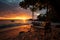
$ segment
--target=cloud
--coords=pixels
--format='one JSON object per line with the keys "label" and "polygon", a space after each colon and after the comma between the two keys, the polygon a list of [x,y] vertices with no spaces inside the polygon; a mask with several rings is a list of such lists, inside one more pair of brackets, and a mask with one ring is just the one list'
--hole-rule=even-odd
{"label": "cloud", "polygon": [[[7,2],[7,0],[4,1],[0,0],[0,17],[15,17],[21,15],[22,12],[24,14],[24,13],[27,13],[28,15],[31,15],[31,11],[30,10],[26,10],[26,9],[20,8],[20,6],[18,6],[20,4],[16,5],[16,2],[15,5],[13,3],[11,4]],[[20,0],[19,0],[20,1]],[[16,5],[16,6],[15,6]]]}

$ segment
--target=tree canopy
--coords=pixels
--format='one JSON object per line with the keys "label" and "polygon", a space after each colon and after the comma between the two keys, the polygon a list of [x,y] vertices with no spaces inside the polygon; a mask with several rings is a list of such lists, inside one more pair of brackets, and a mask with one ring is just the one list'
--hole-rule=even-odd
{"label": "tree canopy", "polygon": [[[55,13],[57,12],[55,12],[53,7],[49,2],[48,0],[25,0],[19,3],[20,7],[25,8],[23,9],[31,8],[29,9],[33,12],[37,10],[37,9],[40,10],[43,8],[47,8],[46,16],[48,17],[44,18],[46,17],[44,16],[41,18],[40,14],[38,17],[39,19],[42,18],[40,19],[45,19],[47,18],[47,20],[53,20],[54,19],[55,21],[56,17]],[[32,12],[32,14],[33,14],[33,13]],[[33,18],[33,15],[32,16]]]}
{"label": "tree canopy", "polygon": [[40,9],[48,5],[46,4],[47,2],[47,0],[43,1],[45,0],[25,0],[19,3],[19,4],[21,7],[26,9],[29,8],[32,10],[30,11],[34,11],[38,9],[39,8]]}

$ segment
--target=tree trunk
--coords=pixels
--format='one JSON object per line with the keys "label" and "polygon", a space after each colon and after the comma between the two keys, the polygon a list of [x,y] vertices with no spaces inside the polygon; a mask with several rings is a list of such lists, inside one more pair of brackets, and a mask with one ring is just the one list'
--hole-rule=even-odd
{"label": "tree trunk", "polygon": [[32,19],[34,22],[34,12],[32,10]]}

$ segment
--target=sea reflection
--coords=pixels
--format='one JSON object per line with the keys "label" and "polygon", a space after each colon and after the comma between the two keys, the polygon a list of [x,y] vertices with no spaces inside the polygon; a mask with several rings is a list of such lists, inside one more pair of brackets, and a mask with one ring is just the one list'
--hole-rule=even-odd
{"label": "sea reflection", "polygon": [[[12,39],[11,40],[13,40],[13,38],[14,38],[19,35],[19,33],[23,31],[24,32],[28,32],[30,30],[31,26],[30,24],[28,25],[29,24],[25,25],[17,26],[9,28],[8,28],[1,30],[0,31],[0,40],[8,40]],[[9,39],[9,38],[10,38],[10,39]]]}
{"label": "sea reflection", "polygon": [[[41,38],[41,36],[44,36],[44,29],[38,29],[38,28],[35,28],[31,25],[31,21],[22,20],[21,22],[20,21],[11,22],[11,23],[20,23],[19,25],[21,26],[14,26],[14,27],[9,27],[4,30],[0,32],[0,40],[20,40],[21,39],[21,40],[29,40],[30,39],[30,40],[40,40],[40,39],[43,40],[44,39],[44,37]],[[24,32],[21,34],[21,32]],[[21,35],[23,35],[21,36]],[[23,37],[25,37],[23,38]],[[35,39],[35,38],[37,38]],[[21,23],[22,22],[22,23]],[[21,24],[21,25],[20,24]]]}
{"label": "sea reflection", "polygon": [[30,30],[31,26],[29,23],[28,25],[24,25],[20,26],[20,31],[28,32]]}

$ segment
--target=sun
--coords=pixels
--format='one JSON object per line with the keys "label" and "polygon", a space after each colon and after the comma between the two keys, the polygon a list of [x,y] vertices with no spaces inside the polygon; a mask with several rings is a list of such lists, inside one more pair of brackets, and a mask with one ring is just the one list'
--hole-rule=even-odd
{"label": "sun", "polygon": [[27,23],[27,20],[31,18],[24,16],[22,17],[18,17],[14,18],[17,19],[22,20],[22,23]]}
{"label": "sun", "polygon": [[26,20],[30,18],[24,17],[15,17],[15,19]]}

